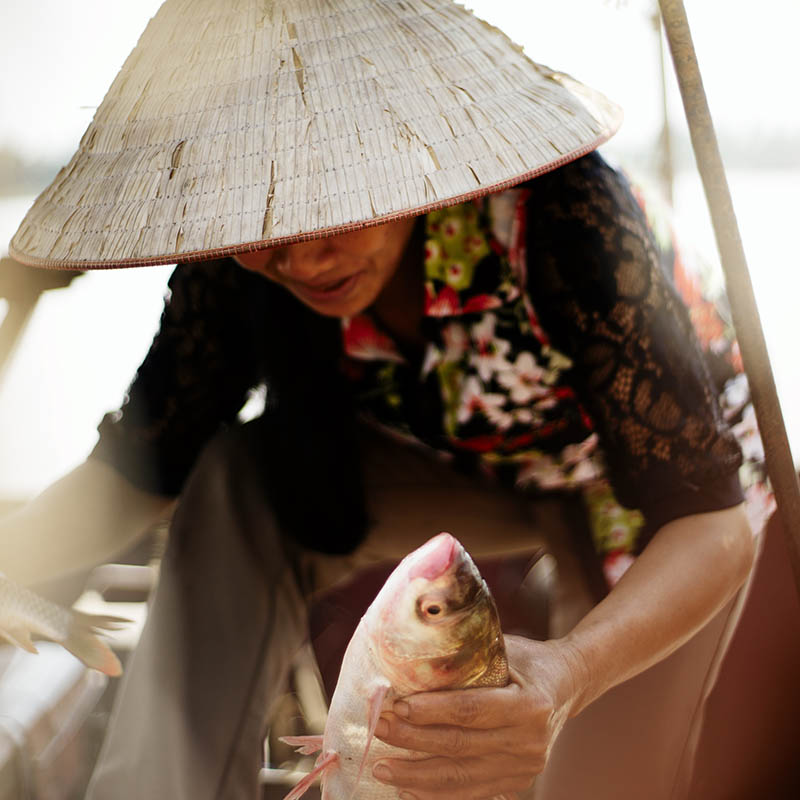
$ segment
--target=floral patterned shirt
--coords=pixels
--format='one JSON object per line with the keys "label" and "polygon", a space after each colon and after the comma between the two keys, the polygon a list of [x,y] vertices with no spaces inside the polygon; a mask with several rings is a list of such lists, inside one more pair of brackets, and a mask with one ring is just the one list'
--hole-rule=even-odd
{"label": "floral patterned shirt", "polygon": [[[613,276],[639,284],[628,300],[621,291],[621,282],[591,287],[612,297],[605,310],[620,314],[619,321],[602,317],[602,334],[593,346],[612,350],[598,356],[603,388],[613,393],[610,402],[594,403],[585,388],[589,376],[577,372],[598,358],[585,348],[570,347],[566,336],[555,344],[536,310],[542,300],[552,301],[552,295],[536,295],[540,281],[530,280],[527,272],[543,269],[534,232],[527,231],[532,195],[541,182],[429,214],[426,219],[424,332],[429,343],[421,367],[407,363],[394,343],[367,312],[344,323],[345,352],[354,363],[349,370],[362,387],[362,399],[377,420],[399,434],[418,438],[458,458],[470,453],[481,469],[515,488],[533,492],[578,490],[586,503],[594,540],[609,584],[617,580],[647,539],[646,521],[639,509],[620,506],[613,490],[602,445],[614,434],[632,437],[624,458],[647,474],[660,472],[671,481],[666,485],[674,516],[701,510],[696,495],[703,495],[700,485],[689,483],[691,450],[701,444],[714,448],[716,465],[699,480],[716,485],[707,500],[732,504],[739,500],[733,477],[739,464],[738,449],[716,406],[715,393],[701,350],[728,365],[725,383],[740,369],[737,347],[717,310],[677,258],[669,237],[657,248],[630,197],[616,198],[611,206],[624,228],[621,240],[609,246],[606,279]],[[570,221],[593,219],[613,192],[625,192],[625,180],[601,167],[594,156],[564,172],[585,181],[580,214]],[[437,431],[415,431],[405,405],[415,381],[440,400]],[[655,335],[671,336],[671,357],[656,363]],[[586,188],[586,176],[599,171],[611,186],[604,192]],[[572,310],[571,328],[582,318],[600,317],[596,308],[588,306]],[[670,277],[689,306],[693,332],[670,284]],[[653,313],[640,314],[637,323],[628,322],[641,302],[654,304]],[[676,370],[670,360],[688,356],[690,369]],[[684,467],[669,469],[669,460],[685,458]],[[679,379],[688,393],[684,399],[676,391]],[[618,474],[621,487],[635,482]],[[673,320],[658,320],[666,312],[675,316]],[[602,407],[594,417],[587,406]],[[597,209],[588,204],[593,193]]]}
{"label": "floral patterned shirt", "polygon": [[[731,506],[742,500],[737,474],[743,458],[730,424],[740,425],[745,415],[746,393],[734,404],[730,387],[737,384],[737,351],[729,330],[683,268],[665,236],[660,249],[626,180],[594,153],[517,188],[428,214],[425,219],[423,332],[427,345],[422,359],[408,358],[368,311],[347,321],[324,320],[276,295],[276,286],[225,261],[179,266],[170,282],[171,294],[156,341],[132,385],[124,409],[105,418],[95,456],[111,462],[144,488],[177,493],[203,444],[220,425],[234,420],[248,390],[265,378],[271,389],[302,383],[292,396],[305,402],[318,393],[318,373],[333,364],[352,389],[359,410],[391,434],[420,443],[519,490],[530,492],[579,492],[585,500],[595,545],[609,583],[614,583],[656,529],[673,517]],[[330,349],[331,323],[340,325],[340,349],[323,358],[321,341]],[[288,348],[282,373],[275,365],[275,347]],[[753,483],[762,483],[755,456],[747,458]],[[675,284],[690,302],[690,312],[679,299]]]}

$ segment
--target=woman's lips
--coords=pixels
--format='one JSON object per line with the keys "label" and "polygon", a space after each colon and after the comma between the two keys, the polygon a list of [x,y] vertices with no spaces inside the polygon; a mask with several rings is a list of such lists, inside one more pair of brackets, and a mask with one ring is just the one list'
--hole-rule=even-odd
{"label": "woman's lips", "polygon": [[311,285],[300,282],[292,282],[295,290],[307,298],[317,302],[336,301],[348,295],[360,278],[364,272],[360,271],[347,277],[334,281],[319,285]]}

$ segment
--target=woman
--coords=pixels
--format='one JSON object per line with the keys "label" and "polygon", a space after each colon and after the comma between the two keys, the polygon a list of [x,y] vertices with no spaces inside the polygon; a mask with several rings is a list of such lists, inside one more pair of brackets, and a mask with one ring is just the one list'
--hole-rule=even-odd
{"label": "woman", "polygon": [[[565,575],[563,630],[547,643],[508,637],[513,683],[505,689],[420,695],[397,704],[378,731],[386,741],[432,754],[422,762],[387,761],[375,774],[407,797],[492,797],[536,786],[536,797],[679,797],[691,768],[693,719],[701,711],[707,674],[754,555],[737,476],[741,452],[722,419],[700,347],[661,267],[646,222],[624,179],[592,151],[617,129],[618,113],[604,98],[526,59],[506,38],[448,0],[255,4],[167,0],[104,99],[75,157],[37,201],[12,242],[12,255],[31,264],[92,268],[178,262],[160,331],[120,413],[105,418],[93,457],[5,525],[5,572],[28,579],[53,519],[59,520],[58,567],[64,570],[111,553],[180,495],[152,613],[126,679],[89,797],[228,797],[255,796],[260,744],[273,702],[305,629],[304,595],[375,559],[400,556],[441,529],[450,529],[474,553],[508,551],[547,537]],[[612,590],[595,605],[573,568],[576,500],[585,502]],[[247,425],[235,422],[249,388],[266,384],[266,411]],[[616,747],[629,748],[634,766],[622,771],[607,762]],[[91,512],[69,508],[89,488],[101,500]],[[636,709],[659,715],[647,731],[636,729]]]}

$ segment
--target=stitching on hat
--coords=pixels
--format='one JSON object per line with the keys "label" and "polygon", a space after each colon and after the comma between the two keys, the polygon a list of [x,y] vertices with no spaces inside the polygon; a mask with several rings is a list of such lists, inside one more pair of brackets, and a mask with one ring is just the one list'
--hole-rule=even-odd
{"label": "stitching on hat", "polygon": [[[400,182],[406,185],[415,183],[419,177],[410,177],[406,178],[398,178],[368,187],[356,186],[353,190],[327,192],[326,197],[331,198],[356,196],[369,190],[379,190],[395,186]],[[229,214],[216,214],[200,217],[191,217],[188,224],[204,223],[214,220],[258,216],[263,215],[263,209],[257,208],[248,211],[234,211]],[[155,231],[172,228],[187,223],[186,219],[174,220],[132,228],[115,228],[110,230],[118,232],[134,232]],[[143,207],[157,199],[151,198],[146,200],[132,201],[126,204],[100,204],[93,206],[58,206],[66,211],[88,208],[117,207],[121,211],[137,203]],[[240,191],[245,188],[264,187],[268,186],[269,181],[260,181],[254,184],[227,187],[213,194],[220,195],[224,192]],[[289,199],[280,203],[279,208],[287,210],[295,206],[304,206],[309,205],[308,201],[294,201]],[[158,198],[159,203],[171,199],[185,199],[208,194],[208,191],[191,195],[175,195]],[[109,229],[81,229],[80,233],[84,235],[107,234]],[[62,232],[61,228],[54,228],[37,225],[39,230],[57,234]],[[474,164],[494,157],[494,154],[488,153],[473,160]],[[455,167],[443,171],[455,171]]]}
{"label": "stitching on hat", "polygon": [[165,255],[153,255],[130,258],[108,262],[101,259],[87,259],[79,262],[61,258],[38,258],[26,254],[12,245],[12,255],[29,264],[43,267],[72,269],[89,268],[105,269],[162,264],[189,263],[224,257],[239,253],[252,251],[322,238],[341,232],[351,231],[383,224],[392,220],[423,214],[463,202],[467,202],[494,192],[498,192],[545,173],[576,159],[595,149],[606,141],[614,132],[608,130],[594,140],[550,163],[489,185],[455,196],[428,203],[418,204],[402,211],[388,213],[378,218],[355,220],[316,230],[278,236],[271,240],[247,242],[209,247],[182,253],[172,252]]}
{"label": "stitching on hat", "polygon": [[[86,158],[91,159],[109,158],[127,153],[161,152],[183,142],[200,142],[247,132],[262,127],[246,125],[207,133],[202,136],[187,136],[162,141],[156,144],[110,151],[82,150]],[[451,131],[451,137],[426,142],[432,146],[452,141],[452,137],[461,138],[483,131],[496,131],[493,127],[475,128],[459,136],[455,133],[446,117],[446,109],[440,108],[432,112],[419,114],[415,119],[421,121],[443,118]],[[504,99],[514,97],[518,92],[517,88],[504,93],[494,93],[488,100],[501,106]],[[162,174],[165,166],[154,169],[129,171],[125,170],[124,174],[131,176]],[[320,144],[351,139],[353,132],[346,132],[336,137],[324,137],[318,140]],[[476,101],[453,106],[453,111],[466,111],[469,115],[469,109],[482,107]],[[239,156],[223,160],[225,161],[250,158],[265,155],[264,151],[256,151]],[[199,167],[222,163],[223,158],[211,161],[185,162],[195,167]],[[361,134],[371,134],[384,132],[382,128],[368,127],[360,130]],[[277,127],[284,126],[297,122],[297,120],[278,121]],[[398,101],[416,95],[411,92],[397,96]],[[344,106],[331,109],[327,109],[326,113],[345,111]],[[280,152],[291,152],[296,149],[296,145],[289,145]],[[559,126],[555,125],[546,130],[557,130]],[[112,173],[104,178],[113,178],[117,173]]]}
{"label": "stitching on hat", "polygon": [[[211,195],[219,197],[226,193],[267,186],[266,179],[249,184],[236,184],[211,192],[205,191],[181,194],[166,195],[124,202],[114,201],[106,203],[76,205],[59,205],[49,198],[48,203],[70,213],[81,208],[87,209],[118,208],[121,214],[137,204],[141,207],[157,201],[161,206],[168,201],[182,200],[188,202],[191,198]],[[358,196],[368,189],[377,191],[395,186],[400,182],[406,185],[413,183],[418,177],[396,178],[369,187],[357,186],[350,190],[328,192],[326,196],[330,198]],[[205,217],[192,217],[191,222],[204,222],[214,219],[239,217],[262,212],[257,209],[253,211],[240,211],[225,215],[213,215]],[[160,224],[143,226],[134,230],[156,230],[172,227],[182,221],[171,220]],[[478,164],[497,157],[495,153],[485,152],[471,159],[471,163]],[[335,169],[327,168],[323,173],[342,172],[358,166],[354,161]],[[293,201],[289,199],[281,203],[281,208],[290,209],[295,206],[308,205],[308,201]],[[61,228],[46,227],[38,223],[37,229],[54,233],[61,233]],[[99,234],[109,232],[101,229],[80,229],[83,234]],[[299,173],[282,179],[281,183],[302,178]],[[464,137],[481,135],[481,131],[477,129]],[[452,173],[457,167],[453,166],[440,171]],[[448,138],[432,143],[432,147],[448,141]],[[115,228],[116,232],[135,229]],[[163,173],[166,169],[152,172]],[[558,130],[557,125],[550,130]],[[513,148],[515,143],[508,142]],[[208,163],[223,163],[220,161]],[[263,153],[256,153],[258,157]]]}
{"label": "stitching on hat", "polygon": [[[211,195],[220,196],[224,193],[266,186],[268,181],[263,180],[247,184],[237,184],[222,188],[211,192],[207,191],[187,192],[178,194],[166,194],[156,197],[121,202],[117,200],[103,203],[75,205],[57,204],[50,198],[49,202],[64,210],[112,208],[126,209],[136,204],[143,205],[157,200],[160,204],[170,200],[184,200],[188,201],[192,198]],[[363,162],[350,162],[333,168],[326,168],[319,171],[324,174],[341,173],[362,165]],[[329,197],[357,195],[367,190],[363,187],[356,187],[350,192],[328,192]],[[471,159],[471,163],[480,163],[486,160],[497,158],[498,154],[485,152]],[[376,190],[391,187],[399,181],[395,179],[368,187]],[[168,168],[163,169],[136,173],[131,172],[119,173],[128,175],[164,174]],[[280,183],[298,180],[303,177],[299,172],[281,179]],[[509,140],[507,135],[512,131],[507,131],[502,134],[511,147],[516,149],[516,145],[525,143],[521,140],[515,141]],[[210,162],[204,162],[200,164],[190,164],[198,167],[226,163],[221,160]],[[265,156],[261,151],[235,158],[242,159]],[[451,139],[439,139],[428,144],[431,148],[444,143],[448,143]],[[476,129],[460,138],[465,138],[482,135],[482,130]],[[92,185],[99,185],[114,178],[113,174],[104,177]],[[281,206],[288,207],[304,204],[300,202],[285,201]],[[437,170],[441,172],[452,172],[456,167],[455,166]],[[40,225],[40,230],[59,231],[59,228],[47,228]],[[97,231],[83,231],[87,233],[101,233]],[[328,139],[323,139],[319,143],[326,143]],[[290,152],[295,147],[290,147],[286,152]],[[413,179],[405,179],[406,184]],[[156,228],[165,226],[148,226]]]}

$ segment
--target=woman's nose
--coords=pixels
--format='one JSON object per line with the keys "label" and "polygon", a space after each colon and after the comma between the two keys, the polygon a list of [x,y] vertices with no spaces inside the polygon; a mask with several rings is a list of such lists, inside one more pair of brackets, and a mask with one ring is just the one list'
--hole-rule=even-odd
{"label": "woman's nose", "polygon": [[299,281],[308,282],[334,269],[337,264],[337,255],[329,240],[322,239],[292,245],[287,247],[285,255],[280,261],[277,266],[278,271],[288,278]]}

